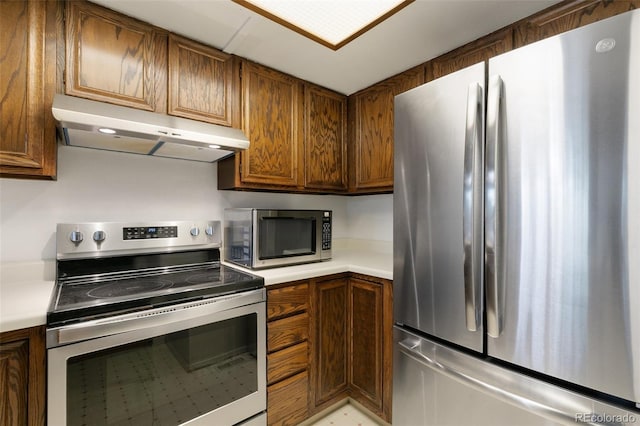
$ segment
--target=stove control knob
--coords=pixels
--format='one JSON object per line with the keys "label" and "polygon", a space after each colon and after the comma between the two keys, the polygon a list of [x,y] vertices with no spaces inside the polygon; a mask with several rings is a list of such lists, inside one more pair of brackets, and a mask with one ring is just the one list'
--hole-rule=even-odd
{"label": "stove control knob", "polygon": [[213,226],[209,225],[208,225],[205,230],[206,235],[211,236],[213,236],[214,232],[214,230]]}
{"label": "stove control knob", "polygon": [[193,237],[197,237],[199,235],[200,231],[198,227],[194,227],[190,229],[190,233]]}
{"label": "stove control knob", "polygon": [[71,242],[78,244],[82,242],[84,237],[82,232],[80,231],[72,231],[69,237]]}
{"label": "stove control knob", "polygon": [[100,230],[99,231],[95,231],[93,234],[93,240],[98,243],[99,243],[103,242],[106,238],[106,234],[104,231]]}

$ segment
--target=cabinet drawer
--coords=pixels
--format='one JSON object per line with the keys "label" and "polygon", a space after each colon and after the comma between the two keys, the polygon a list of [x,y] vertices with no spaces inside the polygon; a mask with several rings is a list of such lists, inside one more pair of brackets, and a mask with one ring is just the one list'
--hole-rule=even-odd
{"label": "cabinet drawer", "polygon": [[267,295],[267,319],[271,320],[290,315],[295,313],[307,311],[309,306],[309,302],[308,283],[294,285],[268,290]]}
{"label": "cabinet drawer", "polygon": [[308,376],[306,371],[295,376],[268,387],[267,392],[267,419],[268,425],[296,425],[307,418],[308,410]]}
{"label": "cabinet drawer", "polygon": [[267,382],[269,385],[303,371],[308,368],[308,346],[307,341],[273,353],[267,356]]}
{"label": "cabinet drawer", "polygon": [[304,313],[270,322],[266,325],[268,334],[267,341],[267,349],[268,353],[276,351],[306,340],[308,339],[308,326],[309,322],[308,313]]}

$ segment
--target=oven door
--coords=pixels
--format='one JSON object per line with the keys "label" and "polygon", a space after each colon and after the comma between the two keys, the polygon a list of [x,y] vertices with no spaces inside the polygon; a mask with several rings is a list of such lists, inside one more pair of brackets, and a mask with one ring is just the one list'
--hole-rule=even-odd
{"label": "oven door", "polygon": [[47,330],[48,358],[48,425],[189,425],[236,424],[266,410],[266,353],[265,290],[253,291],[139,312]]}

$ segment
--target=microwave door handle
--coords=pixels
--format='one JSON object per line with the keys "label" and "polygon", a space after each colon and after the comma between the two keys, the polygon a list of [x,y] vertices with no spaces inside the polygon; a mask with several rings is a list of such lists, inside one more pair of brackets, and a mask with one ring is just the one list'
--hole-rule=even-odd
{"label": "microwave door handle", "polygon": [[475,246],[482,239],[482,172],[482,133],[482,106],[483,96],[482,87],[475,81],[468,86],[464,162],[463,195],[463,242],[464,264],[465,310],[466,326],[469,331],[477,331],[480,323],[480,310],[482,270],[478,253]]}
{"label": "microwave door handle", "polygon": [[498,338],[502,331],[502,295],[500,291],[500,283],[501,279],[498,275],[500,271],[500,258],[503,254],[501,248],[501,241],[504,234],[501,230],[502,222],[502,207],[503,199],[500,195],[502,170],[504,150],[501,138],[501,107],[503,83],[499,75],[490,77],[487,112],[487,131],[485,205],[485,259],[486,281],[487,311],[487,334],[494,338]]}

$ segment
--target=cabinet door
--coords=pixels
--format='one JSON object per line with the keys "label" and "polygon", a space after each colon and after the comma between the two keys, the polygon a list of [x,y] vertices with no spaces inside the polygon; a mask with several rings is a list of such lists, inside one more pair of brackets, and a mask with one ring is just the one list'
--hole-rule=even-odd
{"label": "cabinet door", "polygon": [[46,350],[44,336],[46,327],[42,326],[1,333],[0,337],[0,424],[10,426],[45,426],[45,354]]}
{"label": "cabinet door", "polygon": [[166,112],[166,34],[156,32],[152,26],[87,2],[69,2],[67,6],[67,45],[66,94],[152,111]]}
{"label": "cabinet door", "polygon": [[0,345],[0,383],[2,391],[0,398],[0,424],[5,425],[26,425],[28,416],[28,358],[29,352],[28,348],[29,344],[28,340],[19,340]]}
{"label": "cabinet door", "polygon": [[240,153],[241,159],[241,183],[294,187],[300,184],[301,143],[302,121],[302,86],[299,80],[271,69],[246,61],[243,65],[242,75],[243,97],[243,128],[250,141],[250,148]]}
{"label": "cabinet door", "polygon": [[4,1],[0,2],[0,172],[2,176],[22,177],[54,178],[56,174],[56,147],[55,124],[50,111],[56,82],[56,19],[60,17],[58,3],[53,1]]}
{"label": "cabinet door", "polygon": [[392,338],[391,283],[385,280],[377,282],[355,277],[349,279],[349,319],[351,339],[349,343],[349,386],[352,397],[386,421],[391,421],[391,402]]}
{"label": "cabinet door", "polygon": [[347,97],[311,84],[305,84],[304,97],[305,101],[304,140],[304,148],[305,188],[332,191],[345,191],[347,186],[346,116],[347,106]]}
{"label": "cabinet door", "polygon": [[312,368],[312,401],[316,410],[320,410],[334,402],[347,396],[348,374],[348,341],[349,335],[347,330],[348,322],[348,278],[340,277],[314,282],[313,312],[312,316],[313,326],[313,335],[311,339],[313,351]]}
{"label": "cabinet door", "polygon": [[393,106],[394,96],[424,83],[425,77],[425,67],[421,65],[368,88],[349,97],[350,132],[349,157],[350,170],[349,189],[352,192],[366,193],[371,192],[391,192],[393,188],[393,128],[394,111]]}
{"label": "cabinet door", "polygon": [[236,81],[240,72],[233,67],[236,62],[233,56],[172,34],[169,36],[168,93],[168,114],[229,126],[239,126],[239,92]]}
{"label": "cabinet door", "polygon": [[515,29],[514,46],[518,47],[592,23],[636,8],[640,7],[640,1],[636,0],[614,1],[605,1],[597,0],[563,2],[558,6],[554,6],[530,17],[521,22]]}

